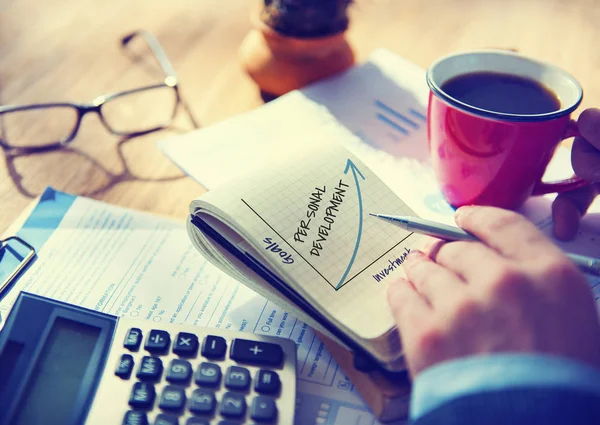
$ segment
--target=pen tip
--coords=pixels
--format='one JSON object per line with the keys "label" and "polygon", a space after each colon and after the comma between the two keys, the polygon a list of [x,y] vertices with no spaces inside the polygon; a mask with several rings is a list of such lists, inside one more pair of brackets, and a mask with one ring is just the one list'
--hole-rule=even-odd
{"label": "pen tip", "polygon": [[369,215],[376,217],[378,217],[378,215],[377,214],[369,213]]}

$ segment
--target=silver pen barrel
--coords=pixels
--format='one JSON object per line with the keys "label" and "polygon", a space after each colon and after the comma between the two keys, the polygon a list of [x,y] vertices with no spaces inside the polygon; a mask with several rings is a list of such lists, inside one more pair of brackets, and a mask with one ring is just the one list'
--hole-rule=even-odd
{"label": "silver pen barrel", "polygon": [[407,223],[406,229],[417,233],[424,234],[441,239],[451,241],[477,241],[476,237],[459,228],[440,223],[436,223],[434,228],[431,224],[432,223],[418,218],[411,218],[410,222]]}

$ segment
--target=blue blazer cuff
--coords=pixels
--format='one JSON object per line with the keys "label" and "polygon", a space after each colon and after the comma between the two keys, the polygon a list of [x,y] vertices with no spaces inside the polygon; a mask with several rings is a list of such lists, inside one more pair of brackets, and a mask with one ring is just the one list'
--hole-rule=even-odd
{"label": "blue blazer cuff", "polygon": [[600,397],[600,370],[589,365],[565,358],[547,355],[506,353],[500,354],[475,356],[444,362],[429,368],[419,374],[414,382],[411,401],[410,418],[414,421],[451,400],[477,393],[488,392],[516,388],[552,388],[592,392]]}

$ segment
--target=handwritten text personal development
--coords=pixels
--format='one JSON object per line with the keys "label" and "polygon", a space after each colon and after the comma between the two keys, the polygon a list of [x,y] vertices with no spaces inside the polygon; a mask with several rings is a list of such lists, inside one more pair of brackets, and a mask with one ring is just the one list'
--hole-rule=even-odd
{"label": "handwritten text personal development", "polygon": [[[312,241],[310,252],[311,256],[320,256],[323,247],[323,243],[326,242],[334,226],[339,211],[339,207],[344,201],[346,194],[346,190],[349,186],[340,179],[337,185],[333,187],[331,197],[328,202],[324,205],[324,215],[320,223],[316,229],[316,234]],[[294,242],[305,243],[309,235],[311,228],[311,220],[317,221],[317,213],[322,206],[323,198],[327,191],[327,187],[324,185],[321,187],[315,187],[313,192],[309,195],[309,200],[306,211],[306,219],[301,220],[294,235]]]}

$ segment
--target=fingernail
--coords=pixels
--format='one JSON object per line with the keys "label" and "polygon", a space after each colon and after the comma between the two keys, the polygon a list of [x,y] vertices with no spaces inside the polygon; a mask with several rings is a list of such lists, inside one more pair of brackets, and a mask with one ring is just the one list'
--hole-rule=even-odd
{"label": "fingernail", "polygon": [[454,218],[456,223],[459,224],[460,224],[460,222],[469,211],[471,208],[471,206],[464,206],[462,207],[461,207],[456,210]]}
{"label": "fingernail", "polygon": [[406,259],[408,261],[414,261],[425,257],[426,255],[420,250],[411,250],[407,256]]}

